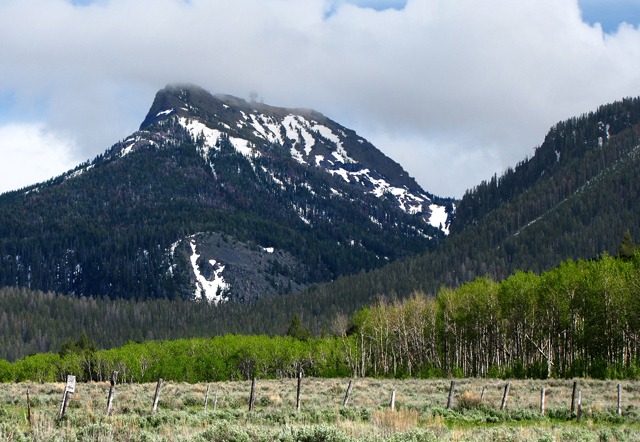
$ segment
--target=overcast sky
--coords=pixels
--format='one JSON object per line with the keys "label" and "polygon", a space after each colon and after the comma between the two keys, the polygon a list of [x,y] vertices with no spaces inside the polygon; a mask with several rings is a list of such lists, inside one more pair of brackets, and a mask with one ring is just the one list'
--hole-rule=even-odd
{"label": "overcast sky", "polygon": [[151,104],[156,91],[169,83],[195,83],[214,93],[225,93],[247,98],[254,90],[269,105],[312,108],[356,131],[406,168],[426,190],[442,196],[459,197],[469,188],[531,155],[550,127],[558,121],[596,109],[601,104],[640,94],[640,0],[627,0],[119,0],[0,0],[0,192],[15,189],[53,177],[100,153],[138,128]]}

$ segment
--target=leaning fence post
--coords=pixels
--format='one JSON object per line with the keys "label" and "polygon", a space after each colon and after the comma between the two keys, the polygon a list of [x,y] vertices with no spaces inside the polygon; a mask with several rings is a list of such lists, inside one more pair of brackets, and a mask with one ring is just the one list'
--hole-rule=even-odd
{"label": "leaning fence post", "polygon": [[483,402],[486,390],[486,385],[484,385],[481,392],[480,398],[480,402]]}
{"label": "leaning fence post", "polygon": [[65,415],[68,404],[69,399],[69,395],[75,392],[76,377],[73,375],[68,375],[62,402],[58,420],[61,420]]}
{"label": "leaning fence post", "polygon": [[501,405],[501,411],[504,411],[505,407],[506,409],[506,404],[509,392],[510,387],[510,383],[508,383],[505,385],[503,397]]}
{"label": "leaning fence post", "polygon": [[450,384],[450,386],[447,403],[447,409],[451,409],[452,405],[452,400],[454,392],[455,385],[455,381],[453,379]]}
{"label": "leaning fence post", "polygon": [[161,388],[163,382],[163,378],[159,378],[157,384],[155,392],[153,404],[152,408],[152,412],[155,413],[157,410],[157,408],[159,400]]}
{"label": "leaning fence post", "polygon": [[63,397],[59,413],[58,420],[62,420],[66,411],[68,398],[68,392],[65,390],[63,394]]}
{"label": "leaning fence post", "polygon": [[217,409],[218,395],[218,389],[217,387],[215,392],[214,399],[214,411],[215,413]]}
{"label": "leaning fence post", "polygon": [[541,415],[545,416],[545,387],[543,387],[541,388],[540,399],[540,411]]}
{"label": "leaning fence post", "polygon": [[350,379],[348,386],[343,402],[342,406],[345,407],[347,406],[352,390],[353,385],[353,381],[354,380]]}
{"label": "leaning fence post", "polygon": [[114,395],[115,385],[117,381],[117,376],[118,372],[113,370],[110,382],[110,387],[108,395],[107,406],[106,415],[109,416],[112,410],[113,399]]}
{"label": "leaning fence post", "polygon": [[395,411],[395,405],[396,391],[394,390],[392,390],[391,398],[390,403],[390,407],[391,411]]}

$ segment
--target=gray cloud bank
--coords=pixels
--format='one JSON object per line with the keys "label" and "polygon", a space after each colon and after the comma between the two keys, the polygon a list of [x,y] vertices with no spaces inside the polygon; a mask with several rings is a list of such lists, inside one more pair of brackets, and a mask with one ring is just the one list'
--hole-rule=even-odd
{"label": "gray cloud bank", "polygon": [[[444,196],[461,196],[464,190],[530,155],[553,123],[623,97],[640,95],[640,30],[625,24],[611,35],[583,22],[577,0],[409,0],[402,9],[396,0],[392,9],[378,10],[343,1],[301,0],[105,0],[79,6],[65,0],[1,0],[0,5],[0,92],[14,96],[12,111],[39,115],[38,129],[67,140],[77,162],[93,157],[137,128],[158,89],[169,83],[193,82],[213,92],[246,96],[256,90],[267,104],[313,108],[354,129],[400,163],[429,191]],[[5,115],[2,125],[22,123]]]}

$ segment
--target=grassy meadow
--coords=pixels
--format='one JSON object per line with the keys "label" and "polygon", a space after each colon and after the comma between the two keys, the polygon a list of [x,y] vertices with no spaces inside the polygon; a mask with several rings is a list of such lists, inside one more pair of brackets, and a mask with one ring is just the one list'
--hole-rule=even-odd
{"label": "grassy meadow", "polygon": [[[117,384],[111,416],[106,414],[109,383],[78,383],[62,421],[58,419],[64,388],[62,383],[22,383],[0,384],[0,441],[71,441],[80,440],[103,441],[351,441],[501,441],[640,441],[640,381],[622,381],[622,417],[617,414],[617,381],[579,380],[578,388],[582,393],[582,417],[579,423],[570,414],[572,380],[510,380],[510,391],[505,410],[500,412],[505,382],[501,380],[469,379],[456,380],[452,409],[446,409],[450,380],[424,380],[356,379],[347,407],[342,406],[349,379],[303,379],[300,411],[296,412],[296,379],[258,380],[256,385],[255,409],[251,413],[248,409],[250,382],[225,382],[206,384],[163,383],[157,412],[151,412],[156,384]],[[546,388],[545,416],[540,415],[540,390]],[[389,410],[391,392],[395,390],[396,411]],[[31,404],[31,425],[27,417],[27,388]],[[207,411],[203,407],[208,384],[210,388]],[[479,400],[485,386],[484,399]]]}

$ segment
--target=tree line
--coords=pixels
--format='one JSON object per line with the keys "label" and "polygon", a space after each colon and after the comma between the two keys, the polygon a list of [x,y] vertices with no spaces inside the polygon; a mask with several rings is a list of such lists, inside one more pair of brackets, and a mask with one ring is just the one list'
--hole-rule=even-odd
{"label": "tree line", "polygon": [[442,288],[434,299],[418,294],[405,301],[390,302],[382,300],[372,307],[363,308],[354,317],[357,364],[352,365],[360,375],[389,376],[430,376],[444,374],[462,377],[491,377],[540,378],[555,377],[634,378],[640,375],[640,296],[639,255],[628,261],[606,255],[596,261],[569,261],[539,276],[532,273],[519,271],[498,284],[486,276],[456,288]]}
{"label": "tree line", "polygon": [[338,312],[326,334],[312,336],[295,314],[284,336],[226,334],[222,336],[162,341],[129,342],[119,347],[100,351],[87,335],[61,345],[60,351],[37,354],[12,362],[0,360],[0,381],[58,381],[73,373],[82,381],[102,381],[108,379],[112,371],[118,371],[123,382],[146,382],[161,378],[175,381],[196,382],[239,379],[292,377],[300,373],[323,377],[346,376],[413,377],[483,377],[544,378],[551,377],[640,378],[640,257],[627,236],[617,257],[603,255],[599,260],[569,261],[540,275],[519,271],[501,282],[482,277],[456,288],[442,288],[434,298],[418,293],[405,300],[383,298],[349,316]]}

